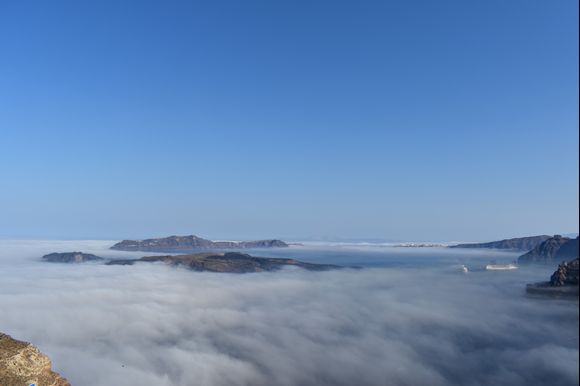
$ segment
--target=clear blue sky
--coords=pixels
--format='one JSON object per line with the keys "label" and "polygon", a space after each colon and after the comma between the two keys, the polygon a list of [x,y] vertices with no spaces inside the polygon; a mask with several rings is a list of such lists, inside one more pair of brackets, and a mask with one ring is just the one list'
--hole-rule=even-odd
{"label": "clear blue sky", "polygon": [[578,231],[578,5],[576,0],[441,1],[22,1],[0,2],[0,238],[122,238],[194,233],[213,238],[309,237],[374,238],[414,240],[481,240],[542,233]]}

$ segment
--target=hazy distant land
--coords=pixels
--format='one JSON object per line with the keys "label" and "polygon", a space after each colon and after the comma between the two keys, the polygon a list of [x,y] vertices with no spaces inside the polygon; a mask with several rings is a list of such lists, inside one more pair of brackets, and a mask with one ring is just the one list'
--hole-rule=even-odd
{"label": "hazy distant land", "polygon": [[528,251],[534,248],[551,237],[547,235],[541,235],[537,236],[534,236],[505,239],[499,241],[495,241],[482,243],[467,243],[448,246],[451,248],[477,248],[500,249],[511,249],[515,250]]}

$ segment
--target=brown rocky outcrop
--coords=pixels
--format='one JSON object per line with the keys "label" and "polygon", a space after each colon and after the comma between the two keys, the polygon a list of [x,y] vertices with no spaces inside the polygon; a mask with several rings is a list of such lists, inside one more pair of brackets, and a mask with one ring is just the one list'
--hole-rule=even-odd
{"label": "brown rocky outcrop", "polygon": [[565,296],[568,297],[578,297],[579,293],[579,267],[580,263],[578,257],[576,259],[566,262],[561,263],[551,277],[549,281],[530,284],[527,285],[526,290],[529,294],[545,295],[559,297]]}
{"label": "brown rocky outcrop", "polygon": [[569,285],[579,285],[579,265],[580,263],[578,257],[576,259],[568,262],[564,262],[559,265],[557,270],[552,274],[550,281],[550,285],[556,287],[564,286]]}
{"label": "brown rocky outcrop", "polygon": [[16,340],[5,334],[0,333],[0,385],[5,386],[28,386],[32,384],[36,386],[71,386],[67,380],[51,370],[51,362],[49,358],[40,352],[38,348],[31,344],[26,342]]}

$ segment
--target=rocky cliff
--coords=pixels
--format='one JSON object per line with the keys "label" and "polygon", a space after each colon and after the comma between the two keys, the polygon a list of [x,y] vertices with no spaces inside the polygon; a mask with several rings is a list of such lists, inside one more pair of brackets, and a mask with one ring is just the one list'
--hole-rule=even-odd
{"label": "rocky cliff", "polygon": [[532,294],[546,296],[544,295],[559,297],[578,297],[579,291],[579,273],[580,263],[578,258],[567,262],[561,263],[547,282],[541,282],[527,285],[526,289],[528,293]]}
{"label": "rocky cliff", "polygon": [[547,235],[541,235],[539,236],[535,236],[516,238],[506,239],[498,241],[489,242],[485,243],[475,243],[461,244],[450,246],[450,248],[473,248],[496,249],[509,249],[525,251],[529,251],[541,244],[543,242],[551,237]]}
{"label": "rocky cliff", "polygon": [[29,343],[16,340],[7,335],[0,333],[0,385],[5,386],[28,386],[32,384],[39,386],[71,386],[67,380],[51,370],[51,363],[50,359],[39,351],[36,347]]}
{"label": "rocky cliff", "polygon": [[556,235],[546,240],[535,248],[518,258],[518,263],[522,263],[541,262],[545,263],[550,262],[560,262],[578,257],[579,251],[578,247],[579,245],[579,238],[571,239],[557,235]]}
{"label": "rocky cliff", "polygon": [[286,258],[275,258],[255,257],[247,254],[235,252],[227,253],[204,253],[166,256],[148,256],[140,259],[128,260],[113,260],[107,263],[109,265],[131,265],[137,262],[162,262],[176,266],[183,266],[196,271],[222,272],[239,273],[257,272],[278,270],[285,266],[294,266],[308,270],[319,271],[340,268],[334,265],[308,263]]}
{"label": "rocky cliff", "polygon": [[172,236],[163,238],[159,238],[140,240],[124,240],[112,246],[111,249],[117,250],[130,251],[164,252],[183,251],[206,250],[217,249],[232,249],[263,248],[288,247],[288,244],[280,240],[273,239],[269,240],[245,241],[238,242],[228,241],[213,241],[193,235],[187,236]]}
{"label": "rocky cliff", "polygon": [[65,252],[63,253],[51,253],[43,256],[42,259],[49,262],[74,263],[80,263],[90,261],[94,261],[103,260],[103,258],[95,255],[79,252]]}
{"label": "rocky cliff", "polygon": [[570,261],[559,264],[558,268],[553,274],[550,279],[550,285],[554,287],[559,287],[569,285],[573,285],[578,286],[580,282],[579,277],[580,269],[580,262],[578,258],[574,260]]}

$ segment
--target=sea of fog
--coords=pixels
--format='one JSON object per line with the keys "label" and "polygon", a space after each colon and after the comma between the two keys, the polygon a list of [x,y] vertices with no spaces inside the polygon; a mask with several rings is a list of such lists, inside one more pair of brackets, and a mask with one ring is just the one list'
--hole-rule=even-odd
{"label": "sea of fog", "polygon": [[[69,379],[74,386],[250,385],[254,386],[327,385],[577,385],[579,380],[578,301],[527,296],[525,283],[547,280],[555,266],[525,267],[509,272],[487,272],[481,269],[489,262],[512,262],[518,253],[437,248],[399,248],[382,245],[307,245],[281,249],[248,251],[254,255],[292,257],[306,261],[363,267],[325,272],[311,272],[295,269],[249,274],[198,273],[157,263],[128,266],[108,266],[90,263],[73,265],[42,262],[39,257],[50,252],[81,251],[113,258],[141,257],[146,253],[109,251],[112,241],[0,241],[0,331],[33,343],[52,358],[54,369]],[[473,271],[466,274],[457,269],[464,264]]]}

